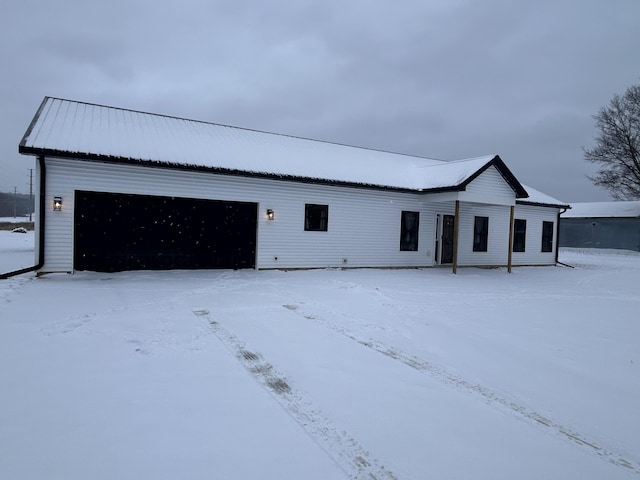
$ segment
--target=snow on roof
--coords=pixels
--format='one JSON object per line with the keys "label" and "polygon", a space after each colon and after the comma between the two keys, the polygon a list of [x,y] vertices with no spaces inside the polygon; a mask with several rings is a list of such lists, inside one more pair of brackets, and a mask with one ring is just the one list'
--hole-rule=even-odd
{"label": "snow on roof", "polygon": [[613,202],[585,202],[572,204],[572,210],[566,212],[561,216],[564,218],[586,218],[609,217],[640,217],[640,201],[615,201]]}
{"label": "snow on roof", "polygon": [[[48,97],[46,97],[20,145],[20,153],[33,154],[90,156],[206,168],[270,175],[415,190],[447,189],[457,187],[500,157],[494,155],[451,162],[351,146],[204,122]],[[500,165],[519,197],[524,195],[522,187],[500,159]]]}
{"label": "snow on roof", "polygon": [[417,172],[421,178],[421,182],[424,189],[433,189],[446,187],[452,185],[459,185],[464,182],[470,177],[483,168],[497,156],[495,155],[480,157],[448,162],[441,162],[437,164],[425,166],[420,166]]}
{"label": "snow on roof", "polygon": [[523,184],[523,186],[526,190],[529,195],[528,198],[524,199],[518,200],[518,203],[525,204],[545,205],[552,206],[565,207],[565,208],[570,206],[568,204],[548,195],[541,192],[532,187]]}

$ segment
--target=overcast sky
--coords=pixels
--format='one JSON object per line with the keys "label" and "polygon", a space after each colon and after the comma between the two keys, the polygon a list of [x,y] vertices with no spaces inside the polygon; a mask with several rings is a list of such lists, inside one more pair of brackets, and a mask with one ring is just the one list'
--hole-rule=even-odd
{"label": "overcast sky", "polygon": [[34,159],[17,154],[18,144],[44,96],[52,96],[441,159],[452,160],[498,153],[521,182],[567,202],[610,200],[606,190],[593,186],[585,176],[595,169],[584,161],[582,148],[591,146],[596,132],[592,115],[632,84],[640,82],[640,1],[636,0],[393,0],[190,0],[174,1],[100,0],[4,0],[0,23],[1,87],[0,134],[0,191],[29,192],[28,169],[34,167]]}

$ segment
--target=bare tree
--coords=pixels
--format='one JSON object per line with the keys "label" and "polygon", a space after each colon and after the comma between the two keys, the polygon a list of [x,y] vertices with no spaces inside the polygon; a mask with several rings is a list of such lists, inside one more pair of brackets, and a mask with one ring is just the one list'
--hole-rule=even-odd
{"label": "bare tree", "polygon": [[617,200],[629,200],[640,199],[640,85],[633,85],[621,96],[616,94],[607,106],[600,109],[594,117],[599,134],[595,139],[595,146],[590,149],[584,149],[585,159],[590,162],[597,164],[600,168],[594,176],[589,177],[595,185],[602,186],[609,190],[610,194]]}

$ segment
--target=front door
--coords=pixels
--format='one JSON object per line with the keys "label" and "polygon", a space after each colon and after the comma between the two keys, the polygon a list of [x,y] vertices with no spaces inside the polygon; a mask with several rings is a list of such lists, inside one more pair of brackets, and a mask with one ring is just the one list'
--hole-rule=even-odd
{"label": "front door", "polygon": [[443,215],[442,230],[442,238],[441,257],[440,264],[448,264],[453,262],[453,251],[454,229],[454,215]]}

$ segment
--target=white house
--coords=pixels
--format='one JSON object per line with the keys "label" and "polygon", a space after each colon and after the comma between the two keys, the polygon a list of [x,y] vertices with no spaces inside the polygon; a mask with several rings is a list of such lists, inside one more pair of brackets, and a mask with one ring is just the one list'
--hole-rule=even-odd
{"label": "white house", "polygon": [[405,267],[470,266],[550,265],[556,262],[559,213],[569,206],[521,184],[498,155],[448,162],[92,104],[46,97],[19,145],[19,152],[37,157],[37,176],[39,189],[36,266],[37,272],[110,271],[138,269],[199,268],[242,268]]}

